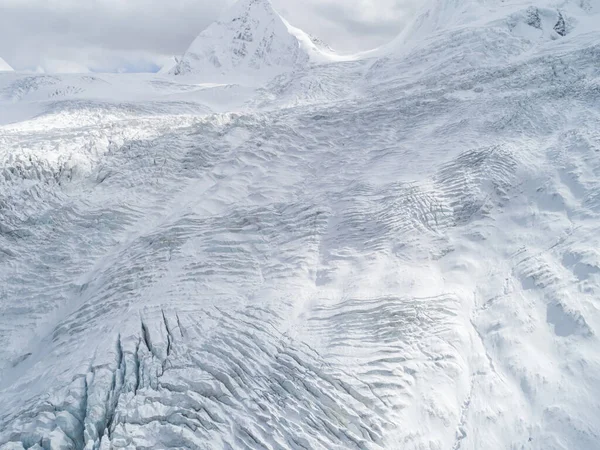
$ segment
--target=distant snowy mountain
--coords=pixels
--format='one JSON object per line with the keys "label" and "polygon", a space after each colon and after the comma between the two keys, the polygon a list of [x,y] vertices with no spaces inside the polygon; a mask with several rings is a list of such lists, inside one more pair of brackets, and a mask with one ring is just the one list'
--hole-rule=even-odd
{"label": "distant snowy mountain", "polygon": [[0,72],[11,72],[15,70],[4,60],[4,59],[0,57]]}
{"label": "distant snowy mountain", "polygon": [[193,75],[206,82],[252,82],[268,80],[281,73],[303,67],[312,62],[322,62],[336,59],[334,52],[319,40],[288,24],[274,9],[269,0],[243,0],[237,3],[216,22],[211,25],[198,36],[178,63],[169,73],[176,75]]}

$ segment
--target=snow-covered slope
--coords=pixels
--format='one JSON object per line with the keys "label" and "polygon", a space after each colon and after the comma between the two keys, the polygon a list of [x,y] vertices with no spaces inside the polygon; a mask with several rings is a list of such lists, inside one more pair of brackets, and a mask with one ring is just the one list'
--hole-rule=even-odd
{"label": "snow-covered slope", "polygon": [[[0,449],[306,449],[599,450],[600,418],[600,252],[600,23],[592,4],[536,2],[480,2],[487,14],[466,19],[463,2],[447,0],[428,16],[441,26],[424,24],[419,38],[400,37],[380,58],[306,66],[280,74],[259,89],[239,91],[237,86],[198,85],[175,76],[34,76],[13,74],[2,77],[0,112],[14,117],[0,128]],[[560,13],[572,27],[565,34],[554,30]],[[456,10],[447,26],[431,14]],[[29,106],[37,113],[17,116]]]}
{"label": "snow-covered slope", "polygon": [[302,31],[289,25],[273,8],[269,0],[240,0],[218,20],[201,33],[192,44],[171,73],[175,75],[191,75],[204,81],[222,83],[235,81],[249,83],[264,82],[283,72],[292,70],[306,66],[311,61],[322,62],[336,58],[333,52],[317,40],[312,38]]}
{"label": "snow-covered slope", "polygon": [[177,65],[179,62],[177,58],[173,57],[165,63],[159,70],[157,73],[160,74],[167,74],[173,70]]}
{"label": "snow-covered slope", "polygon": [[582,1],[572,0],[557,2],[550,0],[540,0],[524,2],[519,0],[429,0],[422,12],[393,42],[379,50],[383,54],[373,66],[371,75],[373,79],[386,79],[386,73],[393,77],[402,72],[407,78],[414,78],[436,71],[447,75],[475,68],[501,68],[523,60],[547,48],[550,53],[554,52],[558,41],[569,42],[597,31],[600,8],[597,0]]}
{"label": "snow-covered slope", "polygon": [[0,72],[10,72],[14,71],[12,67],[3,59],[0,56]]}
{"label": "snow-covered slope", "polygon": [[[503,21],[513,30],[523,24],[538,29],[538,33],[533,32],[527,33],[531,36],[554,38],[560,35],[564,35],[572,30],[579,22],[578,18],[586,16],[595,16],[600,7],[598,0],[564,0],[560,1],[550,0],[523,1],[519,0],[428,0],[420,13],[415,19],[400,35],[394,43],[401,45],[410,40],[416,40],[455,28],[474,26],[489,26],[494,24],[501,27]],[[560,20],[559,15],[564,16]]]}

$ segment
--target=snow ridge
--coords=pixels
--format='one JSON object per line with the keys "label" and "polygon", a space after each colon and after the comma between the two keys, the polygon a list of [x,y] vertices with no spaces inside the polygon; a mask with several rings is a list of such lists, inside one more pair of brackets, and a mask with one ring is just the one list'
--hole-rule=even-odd
{"label": "snow ridge", "polygon": [[15,70],[4,60],[4,59],[0,57],[0,72],[11,72]]}

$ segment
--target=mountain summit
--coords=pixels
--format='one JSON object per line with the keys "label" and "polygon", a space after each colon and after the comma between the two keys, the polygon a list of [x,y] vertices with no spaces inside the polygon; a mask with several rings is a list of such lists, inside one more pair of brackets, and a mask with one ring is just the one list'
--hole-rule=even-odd
{"label": "mountain summit", "polygon": [[249,82],[264,81],[283,72],[304,66],[311,61],[317,62],[329,59],[334,56],[315,39],[300,30],[289,25],[274,9],[269,0],[240,0],[219,19],[200,34],[170,73],[174,75],[199,75],[205,82],[225,82],[240,81]]}

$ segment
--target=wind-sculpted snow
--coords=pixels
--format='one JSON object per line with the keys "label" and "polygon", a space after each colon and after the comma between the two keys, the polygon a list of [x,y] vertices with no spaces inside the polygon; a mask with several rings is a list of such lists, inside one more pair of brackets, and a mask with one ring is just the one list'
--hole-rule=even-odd
{"label": "wind-sculpted snow", "polygon": [[[49,89],[46,76],[3,74],[6,112],[24,118],[6,122],[0,127],[0,449],[188,448],[193,449],[600,449],[598,311],[600,272],[600,146],[599,31],[574,27],[567,35],[533,42],[494,24],[478,31],[452,30],[415,47],[377,59],[323,65],[280,76],[252,93],[240,87],[196,86],[159,77],[98,76],[94,84],[123,92],[138,82],[141,91],[111,100],[100,87],[68,93],[64,86],[85,86],[77,77],[57,77]],[[490,58],[488,63],[460,64],[461,47]],[[214,112],[221,100],[238,112]],[[67,92],[60,101],[46,96],[57,89]]]}

